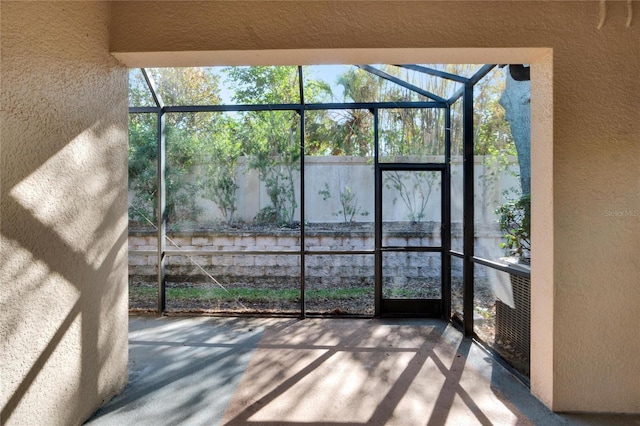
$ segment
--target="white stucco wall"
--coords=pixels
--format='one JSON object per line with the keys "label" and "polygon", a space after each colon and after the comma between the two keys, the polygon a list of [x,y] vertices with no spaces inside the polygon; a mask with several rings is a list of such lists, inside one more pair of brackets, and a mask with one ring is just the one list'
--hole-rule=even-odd
{"label": "white stucco wall", "polygon": [[1,180],[0,314],[1,424],[78,425],[127,383],[127,346],[127,85],[126,70],[108,52],[109,5],[98,2],[3,2],[1,6]]}
{"label": "white stucco wall", "polygon": [[450,63],[532,63],[532,179],[534,262],[532,281],[532,391],[556,411],[640,412],[640,340],[633,337],[640,313],[640,217],[632,215],[615,216],[606,212],[633,212],[640,208],[640,77],[640,2],[633,2],[635,17],[628,28],[626,2],[607,1],[605,22],[599,30],[599,2],[384,1],[320,2],[239,2],[206,3],[118,2],[112,8],[111,51],[129,66],[176,66],[180,65],[433,62]]}

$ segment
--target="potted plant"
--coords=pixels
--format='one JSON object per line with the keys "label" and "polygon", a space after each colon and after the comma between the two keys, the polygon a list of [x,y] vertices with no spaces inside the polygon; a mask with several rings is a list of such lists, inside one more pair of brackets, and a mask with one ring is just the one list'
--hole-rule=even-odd
{"label": "potted plant", "polygon": [[500,229],[504,234],[504,242],[499,245],[506,250],[511,257],[502,258],[514,272],[510,273],[511,295],[509,305],[502,300],[496,300],[496,341],[512,348],[528,359],[530,351],[530,279],[528,275],[523,275],[522,272],[530,272],[530,251],[531,247],[530,232],[530,194],[524,194],[518,198],[508,201],[499,207],[495,212],[498,216]]}

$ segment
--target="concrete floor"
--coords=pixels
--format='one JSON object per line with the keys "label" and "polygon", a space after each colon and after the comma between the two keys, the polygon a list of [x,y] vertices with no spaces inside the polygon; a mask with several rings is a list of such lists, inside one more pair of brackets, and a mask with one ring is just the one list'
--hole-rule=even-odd
{"label": "concrete floor", "polygon": [[267,318],[180,318],[130,317],[130,383],[124,391],[95,413],[86,423],[92,425],[285,425],[308,424],[343,425],[608,425],[640,425],[640,416],[562,415],[551,412],[532,396],[526,388],[489,355],[445,322],[434,320],[285,319]]}

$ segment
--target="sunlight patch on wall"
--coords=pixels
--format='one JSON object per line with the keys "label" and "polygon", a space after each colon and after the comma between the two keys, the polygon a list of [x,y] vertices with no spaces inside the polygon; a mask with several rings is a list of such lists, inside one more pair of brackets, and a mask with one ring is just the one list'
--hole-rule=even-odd
{"label": "sunlight patch on wall", "polygon": [[[31,213],[33,217],[52,230],[76,253],[86,252],[95,253],[85,260],[97,268],[104,261],[95,257],[103,251],[91,247],[96,241],[95,234],[99,231],[100,223],[95,221],[95,217],[104,216],[106,208],[115,203],[121,195],[119,188],[113,186],[114,177],[108,173],[109,168],[105,167],[109,159],[95,154],[95,142],[97,138],[108,141],[117,140],[119,129],[113,128],[103,129],[100,120],[67,143],[65,147],[52,156],[27,177],[12,188],[9,194],[15,201]],[[72,202],[79,197],[87,202]],[[122,229],[126,229],[126,223],[123,219]]]}

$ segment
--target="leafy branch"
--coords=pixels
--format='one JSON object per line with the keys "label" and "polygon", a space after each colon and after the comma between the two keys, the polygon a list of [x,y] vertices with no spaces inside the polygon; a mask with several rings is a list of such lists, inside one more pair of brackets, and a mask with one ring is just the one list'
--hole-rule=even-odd
{"label": "leafy branch", "polygon": [[436,176],[428,172],[414,172],[406,173],[395,171],[388,173],[385,182],[386,189],[392,189],[396,192],[392,202],[395,206],[399,197],[408,210],[409,214],[409,220],[412,222],[421,222],[426,216],[426,209],[436,180]]}
{"label": "leafy branch", "polygon": [[[342,215],[344,223],[351,223],[355,222],[355,216],[362,216],[364,217],[369,215],[368,211],[363,210],[359,204],[357,196],[351,190],[350,186],[346,185],[339,192],[339,199],[342,209],[332,215],[337,216]],[[325,202],[327,200],[332,197],[329,186],[326,182],[323,189],[318,192],[322,197]]]}

